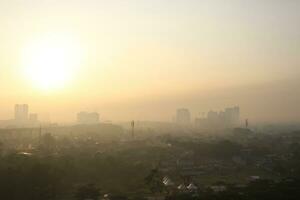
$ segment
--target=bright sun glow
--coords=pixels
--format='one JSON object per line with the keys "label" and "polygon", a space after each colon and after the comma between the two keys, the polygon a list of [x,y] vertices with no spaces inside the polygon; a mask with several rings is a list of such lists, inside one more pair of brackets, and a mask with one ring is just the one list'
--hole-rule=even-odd
{"label": "bright sun glow", "polygon": [[79,43],[68,37],[61,37],[50,35],[35,40],[29,43],[24,50],[23,55],[22,64],[26,78],[31,82],[34,86],[44,90],[50,90],[60,88],[65,86],[73,77],[79,66],[80,62],[81,54],[80,50]]}

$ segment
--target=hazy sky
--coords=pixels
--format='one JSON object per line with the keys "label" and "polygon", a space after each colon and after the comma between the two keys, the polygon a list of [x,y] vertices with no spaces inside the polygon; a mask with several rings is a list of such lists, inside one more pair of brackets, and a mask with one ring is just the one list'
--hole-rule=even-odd
{"label": "hazy sky", "polygon": [[[300,121],[300,92],[298,88],[300,71],[300,0],[116,0],[0,0],[0,119],[12,118],[13,103],[29,103],[32,112],[49,113],[53,121],[75,121],[75,113],[81,110],[98,111],[103,119],[122,120],[130,119],[155,120],[170,120],[177,107],[186,107],[191,109],[194,116],[201,112],[205,112],[211,109],[221,109],[226,106],[240,105],[243,117],[248,117],[254,120],[271,121]],[[74,61],[78,61],[76,68],[65,71],[69,79],[58,89],[47,90],[37,87],[37,81],[32,81],[24,71],[24,51],[36,41],[44,40],[47,45],[57,36],[62,41],[66,38],[69,51],[76,48],[80,51],[80,60],[77,54],[70,54]],[[39,56],[40,48],[30,51],[34,59],[41,60]],[[48,77],[38,77],[44,80],[57,79],[50,72]],[[52,66],[51,56],[45,60],[45,66]],[[58,62],[60,69],[65,67]]]}

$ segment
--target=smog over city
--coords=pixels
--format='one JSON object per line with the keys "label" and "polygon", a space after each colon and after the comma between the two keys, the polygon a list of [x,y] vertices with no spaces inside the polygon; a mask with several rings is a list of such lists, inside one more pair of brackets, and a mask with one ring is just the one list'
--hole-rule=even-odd
{"label": "smog over city", "polygon": [[300,1],[296,0],[137,0],[0,0],[0,199],[7,200],[217,200],[296,200],[300,199],[300,29]]}

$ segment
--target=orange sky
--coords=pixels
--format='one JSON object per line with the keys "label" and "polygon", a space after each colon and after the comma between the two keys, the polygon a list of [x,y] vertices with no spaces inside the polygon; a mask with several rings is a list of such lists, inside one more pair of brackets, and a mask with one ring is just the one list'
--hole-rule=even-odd
{"label": "orange sky", "polygon": [[[154,0],[150,2],[145,0],[111,1],[85,0],[29,0],[25,0],[0,1],[0,87],[1,91],[0,119],[12,118],[12,111],[14,103],[29,103],[33,112],[49,113],[53,121],[74,121],[76,113],[81,110],[98,111],[103,119],[124,120],[135,118],[146,120],[170,120],[177,107],[185,107],[190,108],[195,117],[199,112],[206,112],[212,108],[221,109],[226,106],[238,105],[242,107],[243,117],[250,117],[258,121],[297,121],[300,117],[297,100],[300,95],[295,86],[300,73],[299,60],[300,37],[299,37],[300,1],[260,0],[247,1],[239,0],[230,0],[225,2],[221,0],[198,1],[194,0]],[[63,50],[62,56],[55,54]],[[35,41],[42,41],[35,47]],[[250,93],[243,94],[249,88]],[[60,71],[62,76],[56,77]]]}

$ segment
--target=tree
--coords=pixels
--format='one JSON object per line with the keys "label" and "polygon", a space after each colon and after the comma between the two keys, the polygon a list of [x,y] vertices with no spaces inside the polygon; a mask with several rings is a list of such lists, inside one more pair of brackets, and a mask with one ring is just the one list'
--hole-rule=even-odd
{"label": "tree", "polygon": [[56,147],[56,139],[50,134],[52,133],[47,133],[43,136],[42,141],[42,148],[46,154],[53,153],[55,151]]}
{"label": "tree", "polygon": [[152,169],[150,173],[145,179],[146,183],[150,190],[153,194],[157,194],[163,192],[164,184],[163,186],[162,178],[161,174],[160,174],[158,169]]}

